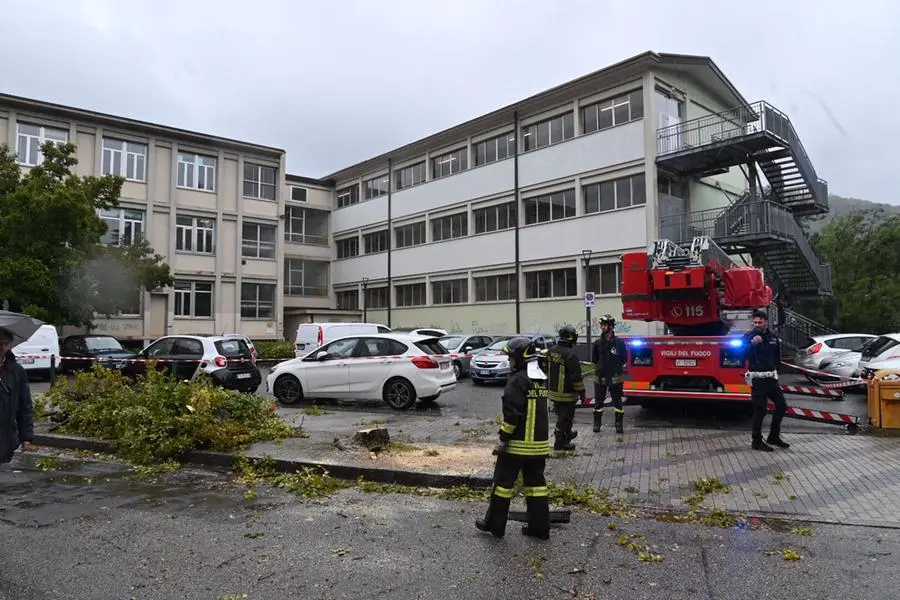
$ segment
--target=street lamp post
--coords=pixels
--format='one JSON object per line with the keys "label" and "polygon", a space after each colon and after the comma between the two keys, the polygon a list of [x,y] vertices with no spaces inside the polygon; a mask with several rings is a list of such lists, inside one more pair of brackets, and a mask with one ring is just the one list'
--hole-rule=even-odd
{"label": "street lamp post", "polygon": [[584,268],[584,284],[585,296],[586,326],[585,328],[586,334],[587,355],[585,360],[591,361],[591,341],[592,319],[592,309],[594,302],[594,292],[588,290],[589,278],[589,270],[592,250],[588,249],[582,249],[582,257]]}
{"label": "street lamp post", "polygon": [[367,322],[367,290],[369,278],[367,277],[362,277],[363,301],[363,323]]}

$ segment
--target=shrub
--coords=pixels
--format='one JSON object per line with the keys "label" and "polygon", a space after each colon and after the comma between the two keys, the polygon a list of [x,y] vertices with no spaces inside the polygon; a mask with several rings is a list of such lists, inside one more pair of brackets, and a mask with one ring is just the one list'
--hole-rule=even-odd
{"label": "shrub", "polygon": [[263,360],[278,360],[291,359],[295,358],[295,350],[294,343],[289,341],[262,341],[258,342],[253,342],[259,354],[259,358]]}
{"label": "shrub", "polygon": [[284,438],[296,434],[277,414],[275,403],[259,396],[227,390],[216,386],[205,376],[186,383],[152,369],[132,382],[117,371],[95,367],[92,371],[77,374],[72,384],[62,380],[44,396],[61,410],[60,431],[111,442],[116,453],[128,461],[141,465],[150,465],[177,458],[185,452],[203,449],[226,452],[245,447],[252,442]]}

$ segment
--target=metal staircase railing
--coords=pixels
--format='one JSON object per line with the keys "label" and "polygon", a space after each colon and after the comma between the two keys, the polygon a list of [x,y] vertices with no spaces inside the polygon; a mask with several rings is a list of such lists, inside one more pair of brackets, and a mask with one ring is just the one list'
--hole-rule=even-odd
{"label": "metal staircase railing", "polygon": [[784,323],[779,329],[779,336],[781,339],[783,347],[793,351],[806,347],[808,339],[815,336],[838,333],[837,331],[823,324],[817,322],[795,311],[785,308],[781,308],[784,318]]}

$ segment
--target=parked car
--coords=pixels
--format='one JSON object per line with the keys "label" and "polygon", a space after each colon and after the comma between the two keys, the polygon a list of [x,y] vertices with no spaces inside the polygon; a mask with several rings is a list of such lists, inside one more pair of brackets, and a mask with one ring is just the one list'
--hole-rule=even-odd
{"label": "parked car", "polygon": [[439,340],[442,346],[447,349],[447,353],[462,355],[453,358],[453,367],[457,380],[469,374],[471,359],[470,353],[475,353],[488,346],[494,341],[494,337],[480,334],[452,334],[441,337]]}
{"label": "parked car", "polygon": [[[170,335],[156,340],[138,354],[138,358],[158,361],[157,368],[165,371],[182,380],[191,380],[201,372],[210,375],[215,383],[225,388],[250,393],[256,392],[261,383],[261,374],[255,363],[252,353],[244,340],[217,336]],[[130,362],[121,370],[126,376],[135,377],[146,372],[147,362]]]}
{"label": "parked car", "polygon": [[880,370],[900,370],[900,358],[891,358],[882,360],[872,361],[868,363],[867,367],[862,369],[861,376],[867,379]]}
{"label": "parked car", "polygon": [[537,350],[547,350],[555,344],[556,337],[544,334],[518,334],[514,336],[501,336],[488,347],[483,349],[472,358],[470,376],[474,384],[479,385],[489,382],[505,382],[510,373],[509,363],[502,351],[507,341],[513,337],[528,337],[534,339]]}
{"label": "parked car", "polygon": [[418,335],[438,337],[438,338],[449,335],[447,331],[439,328],[399,328],[390,330],[391,333]]}
{"label": "parked car", "polygon": [[61,372],[60,348],[58,333],[53,325],[46,324],[41,326],[30,338],[17,346],[14,350],[15,355],[23,357],[17,359],[19,363],[29,374],[49,379],[51,371],[51,356],[55,357],[55,371]]}
{"label": "parked car", "polygon": [[295,356],[299,358],[304,356],[313,350],[332,341],[346,336],[388,332],[390,329],[383,325],[367,323],[350,323],[334,322],[332,323],[302,323],[298,326],[295,341]]}
{"label": "parked car", "polygon": [[112,369],[123,370],[127,365],[128,361],[115,359],[132,359],[138,356],[135,352],[125,349],[117,339],[108,335],[101,335],[86,334],[68,336],[63,340],[62,349],[63,358],[61,362],[61,371],[70,372],[89,370],[96,364]]}
{"label": "parked car", "polygon": [[254,359],[258,361],[259,354],[252,341],[248,336],[242,334],[232,333],[226,333],[221,336],[225,339],[241,339],[249,348]]}
{"label": "parked car", "polygon": [[798,351],[796,357],[796,364],[801,367],[813,370],[820,370],[821,363],[827,359],[831,359],[838,355],[851,351],[859,352],[863,345],[879,336],[868,334],[831,334],[827,335],[815,336],[808,338],[805,348]]}
{"label": "parked car", "polygon": [[275,365],[266,379],[266,389],[271,391],[279,402],[289,405],[310,399],[382,400],[394,409],[405,410],[413,406],[417,399],[430,401],[455,388],[456,380],[451,360],[441,356],[447,353],[436,337],[392,333],[368,334],[343,337],[317,348],[305,357],[292,359]]}
{"label": "parked car", "polygon": [[861,357],[858,363],[856,375],[861,375],[866,372],[871,372],[876,368],[871,363],[900,358],[900,333],[891,333],[879,336],[865,347],[862,351]]}

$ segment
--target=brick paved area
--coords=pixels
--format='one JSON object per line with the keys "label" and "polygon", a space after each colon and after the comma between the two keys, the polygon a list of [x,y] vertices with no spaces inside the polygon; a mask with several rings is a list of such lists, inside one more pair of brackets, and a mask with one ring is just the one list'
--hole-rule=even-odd
{"label": "brick paved area", "polygon": [[[732,487],[730,493],[709,495],[704,505],[739,512],[765,512],[832,522],[900,527],[900,439],[843,434],[836,427],[832,433],[802,433],[784,434],[793,447],[766,454],[749,450],[749,432],[729,430],[647,427],[630,429],[618,437],[608,423],[600,434],[592,433],[587,423],[588,415],[579,415],[576,455],[552,459],[548,464],[548,477],[555,482],[593,486],[642,504],[667,507],[683,507],[683,499],[694,491],[691,484],[700,477],[714,477]],[[362,412],[326,409],[317,417],[291,410],[295,422],[302,417],[304,430],[311,436],[288,447],[267,445],[254,449],[277,455],[286,452],[306,454],[324,461],[346,460],[331,444],[335,437],[347,441],[357,429],[375,425],[387,427],[393,438],[419,444],[493,445],[496,433],[496,423],[485,419],[430,416],[412,413],[371,414]],[[489,476],[489,472],[480,469],[477,474]]]}

